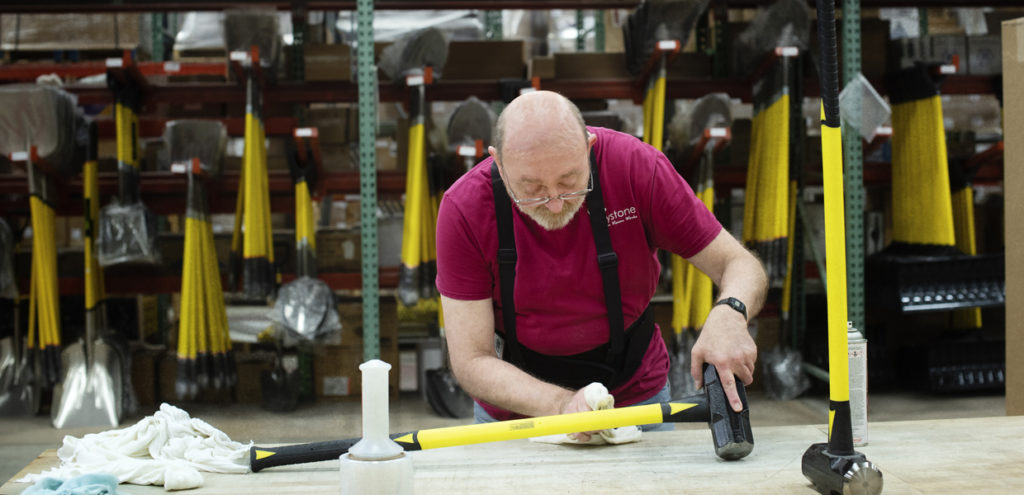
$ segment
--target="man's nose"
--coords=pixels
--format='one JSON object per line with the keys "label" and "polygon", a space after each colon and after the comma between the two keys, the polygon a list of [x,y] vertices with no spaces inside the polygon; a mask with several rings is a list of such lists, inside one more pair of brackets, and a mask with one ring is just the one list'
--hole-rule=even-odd
{"label": "man's nose", "polygon": [[565,200],[556,197],[547,202],[545,205],[549,210],[551,212],[556,214],[559,213],[564,206]]}

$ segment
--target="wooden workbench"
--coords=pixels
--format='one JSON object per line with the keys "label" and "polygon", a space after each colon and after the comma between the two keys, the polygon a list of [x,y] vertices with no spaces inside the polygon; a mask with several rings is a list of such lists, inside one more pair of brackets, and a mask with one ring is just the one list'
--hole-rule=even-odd
{"label": "wooden workbench", "polygon": [[[536,443],[522,440],[413,452],[416,494],[584,494],[781,493],[815,493],[801,473],[801,456],[809,445],[825,440],[824,425],[769,427],[754,429],[756,446],[751,455],[741,461],[725,462],[713,455],[709,430],[688,424],[685,430],[645,434],[640,443],[609,447],[563,446]],[[900,494],[1024,493],[1024,416],[902,422],[872,423],[870,433],[871,444],[858,449],[882,469],[885,487],[883,493]],[[204,487],[187,492],[196,495],[219,494],[337,494],[339,490],[339,466],[337,460],[303,465],[279,467],[244,475],[221,475],[206,473]],[[55,450],[48,450],[13,479],[45,469],[57,462]],[[162,487],[121,485],[119,491],[130,494],[165,494]],[[28,485],[9,482],[0,487],[0,495],[18,494]]]}

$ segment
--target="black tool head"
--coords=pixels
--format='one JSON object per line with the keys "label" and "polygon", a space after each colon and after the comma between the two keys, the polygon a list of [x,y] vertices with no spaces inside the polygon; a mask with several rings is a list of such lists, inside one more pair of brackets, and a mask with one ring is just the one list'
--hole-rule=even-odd
{"label": "black tool head", "polygon": [[855,451],[850,455],[835,454],[829,451],[827,443],[819,443],[811,445],[802,457],[802,471],[804,475],[814,486],[818,492],[827,495],[876,495],[882,492],[883,485],[882,472],[862,454]]}
{"label": "black tool head", "polygon": [[727,460],[735,460],[745,457],[752,451],[754,443],[749,416],[749,408],[743,384],[737,381],[736,385],[738,393],[743,405],[742,411],[738,413],[733,410],[729,403],[715,366],[705,365],[704,370],[704,390],[707,397],[709,412],[709,425],[712,431],[716,454],[720,457]]}

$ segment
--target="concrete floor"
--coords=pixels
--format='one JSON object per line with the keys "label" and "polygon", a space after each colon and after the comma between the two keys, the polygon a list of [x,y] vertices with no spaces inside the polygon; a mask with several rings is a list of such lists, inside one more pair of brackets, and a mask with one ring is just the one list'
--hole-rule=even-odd
{"label": "concrete floor", "polygon": [[[201,418],[237,441],[263,443],[302,442],[359,436],[361,426],[360,407],[358,401],[308,403],[291,413],[274,413],[263,410],[256,404],[205,404],[199,403],[177,404],[194,417]],[[1001,394],[983,395],[945,396],[903,391],[871,394],[869,417],[871,422],[998,416],[1005,416],[1005,396]],[[47,417],[27,417],[23,418],[0,418],[0,480],[9,480],[43,451],[60,447],[64,435],[80,437],[88,433],[102,431],[107,428],[94,428],[55,430]],[[810,396],[788,401],[774,401],[753,390],[750,394],[752,425],[756,434],[757,427],[806,424],[826,424],[828,401],[825,396]],[[406,393],[391,404],[390,430],[394,432],[466,424],[473,421],[442,418],[436,415],[418,394]],[[122,425],[129,426],[156,409],[150,408],[136,417],[126,420]],[[701,425],[676,425],[680,428],[701,428]]]}

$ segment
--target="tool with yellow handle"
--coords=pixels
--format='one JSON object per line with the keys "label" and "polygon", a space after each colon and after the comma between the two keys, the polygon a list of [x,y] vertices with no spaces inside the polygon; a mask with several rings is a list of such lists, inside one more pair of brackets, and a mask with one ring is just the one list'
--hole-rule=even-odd
{"label": "tool with yellow handle", "polygon": [[[422,450],[536,437],[555,434],[608,429],[626,426],[668,422],[707,422],[711,429],[716,455],[727,460],[735,460],[747,456],[754,447],[744,386],[737,381],[737,391],[743,403],[743,410],[737,414],[730,406],[714,366],[706,366],[704,372],[705,387],[700,394],[664,403],[470,425],[448,427],[393,434],[389,436],[407,451]],[[336,459],[361,439],[347,439],[277,447],[252,447],[250,451],[250,466],[253,472],[272,467]]]}
{"label": "tool with yellow handle", "polygon": [[805,452],[802,459],[802,472],[821,494],[875,495],[881,492],[883,483],[881,471],[862,454],[854,451],[849,398],[849,364],[847,338],[847,294],[842,152],[838,94],[838,69],[834,6],[832,2],[818,0],[817,4],[818,16],[818,35],[821,45],[821,67],[819,71],[822,97],[821,128],[826,240],[827,278],[827,318],[829,357],[829,377],[830,399],[828,442],[813,444]]}

